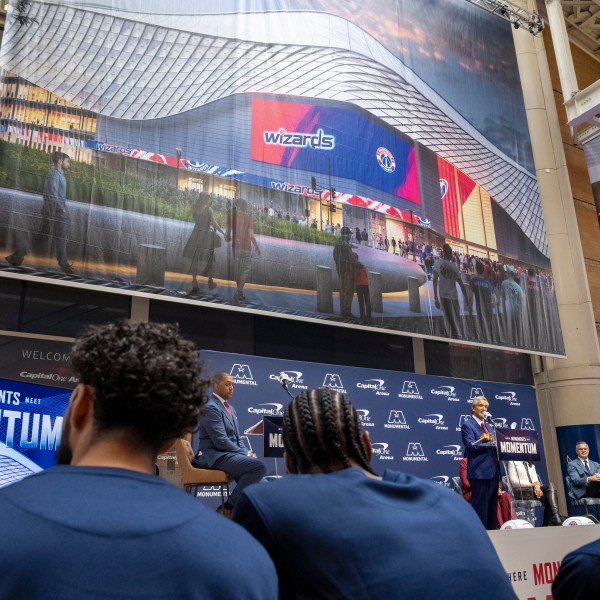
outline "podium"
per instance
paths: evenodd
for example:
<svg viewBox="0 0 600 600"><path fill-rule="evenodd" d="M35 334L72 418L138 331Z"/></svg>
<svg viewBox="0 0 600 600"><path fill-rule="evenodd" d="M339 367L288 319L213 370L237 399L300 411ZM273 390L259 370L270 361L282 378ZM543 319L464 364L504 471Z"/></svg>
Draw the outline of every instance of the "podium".
<svg viewBox="0 0 600 600"><path fill-rule="evenodd" d="M506 476L502 479L510 494L518 516L522 512L522 517L534 526L538 520L536 511L543 507L543 503L534 498L521 498L515 492L508 477L508 462L515 461L539 462L541 458L539 452L538 435L535 430L516 429L508 429L500 428L495 431L499 459L502 463Z"/></svg>

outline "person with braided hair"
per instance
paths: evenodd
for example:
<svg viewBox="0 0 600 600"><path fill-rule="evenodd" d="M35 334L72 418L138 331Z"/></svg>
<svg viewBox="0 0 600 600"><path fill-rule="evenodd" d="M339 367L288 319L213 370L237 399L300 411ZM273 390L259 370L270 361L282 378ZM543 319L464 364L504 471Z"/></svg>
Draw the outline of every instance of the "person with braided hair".
<svg viewBox="0 0 600 600"><path fill-rule="evenodd" d="M302 391L284 410L283 439L288 475L268 485L254 485L245 489L234 508L234 520L247 529L269 552L278 572L281 598L285 600L303 598L360 600L370 598L463 600L469 593L477 576L487 600L503 600L516 598L502 565L481 522L462 498L444 486L403 473L386 470L380 477L370 465L372 449L368 433L362 430L357 412L344 394L328 389ZM435 566L426 567L432 564L432 551L436 552ZM473 568L474 552L477 556L476 574Z"/></svg>

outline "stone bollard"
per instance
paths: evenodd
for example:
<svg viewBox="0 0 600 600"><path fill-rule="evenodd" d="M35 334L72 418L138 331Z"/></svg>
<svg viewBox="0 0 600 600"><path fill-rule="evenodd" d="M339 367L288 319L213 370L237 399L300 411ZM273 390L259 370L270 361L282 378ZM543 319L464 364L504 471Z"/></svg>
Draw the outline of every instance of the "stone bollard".
<svg viewBox="0 0 600 600"><path fill-rule="evenodd" d="M333 302L332 269L326 266L317 265L317 276L316 280L317 296L317 311L324 313L333 313Z"/></svg>
<svg viewBox="0 0 600 600"><path fill-rule="evenodd" d="M149 244L140 244L138 251L138 260L136 280L136 284L164 287L166 264L166 249L161 246Z"/></svg>
<svg viewBox="0 0 600 600"><path fill-rule="evenodd" d="M419 281L417 278L408 276L407 280L409 296L409 311L420 313L421 311L421 307L419 285Z"/></svg>
<svg viewBox="0 0 600 600"><path fill-rule="evenodd" d="M369 288L369 292L372 312L383 313L383 302L382 298L383 286L383 279L381 273L369 271L368 274Z"/></svg>

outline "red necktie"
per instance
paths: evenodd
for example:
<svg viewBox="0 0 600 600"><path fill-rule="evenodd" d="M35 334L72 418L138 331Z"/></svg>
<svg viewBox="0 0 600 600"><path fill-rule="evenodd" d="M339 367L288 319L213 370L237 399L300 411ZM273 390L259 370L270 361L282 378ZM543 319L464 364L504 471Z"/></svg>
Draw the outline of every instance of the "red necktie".
<svg viewBox="0 0 600 600"><path fill-rule="evenodd" d="M231 408L228 402L226 401L225 400L224 405L228 412L232 420L233 420L233 416Z"/></svg>
<svg viewBox="0 0 600 600"><path fill-rule="evenodd" d="M483 430L485 434L489 434L489 432L484 422L483 421L481 425Z"/></svg>

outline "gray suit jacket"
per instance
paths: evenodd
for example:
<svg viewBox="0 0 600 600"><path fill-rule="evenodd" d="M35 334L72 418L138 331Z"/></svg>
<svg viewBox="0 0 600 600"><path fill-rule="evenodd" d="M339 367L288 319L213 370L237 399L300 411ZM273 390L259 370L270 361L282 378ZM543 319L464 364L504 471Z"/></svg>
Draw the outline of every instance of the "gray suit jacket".
<svg viewBox="0 0 600 600"><path fill-rule="evenodd" d="M585 471L583 463L580 458L578 458L568 463L568 476L571 482L573 492L576 498L581 498L585 493L587 485L587 477L596 473L600 473L600 464L588 459L589 467L589 474Z"/></svg>

